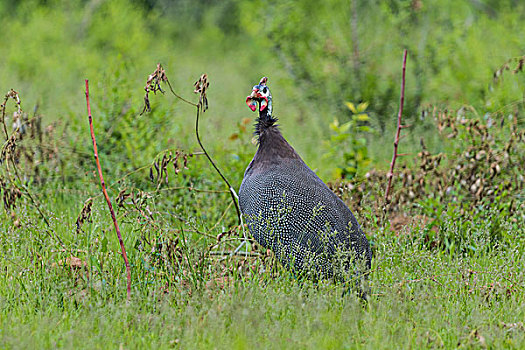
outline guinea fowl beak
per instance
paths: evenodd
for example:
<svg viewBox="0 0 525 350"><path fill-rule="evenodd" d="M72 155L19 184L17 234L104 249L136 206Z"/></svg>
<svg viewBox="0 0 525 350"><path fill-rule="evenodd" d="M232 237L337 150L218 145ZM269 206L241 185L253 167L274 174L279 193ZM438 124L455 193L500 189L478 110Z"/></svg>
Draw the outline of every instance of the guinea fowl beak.
<svg viewBox="0 0 525 350"><path fill-rule="evenodd" d="M254 111L257 109L257 102L260 101L260 111L263 111L268 105L268 100L266 96L261 95L258 88L254 87L251 94L246 98L246 103L251 110Z"/></svg>

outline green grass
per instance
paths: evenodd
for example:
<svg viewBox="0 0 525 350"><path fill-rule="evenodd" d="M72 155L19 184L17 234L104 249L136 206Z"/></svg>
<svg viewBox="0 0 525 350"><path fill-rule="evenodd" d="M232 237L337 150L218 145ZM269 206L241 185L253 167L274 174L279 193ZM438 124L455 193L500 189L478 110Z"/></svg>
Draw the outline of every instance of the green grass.
<svg viewBox="0 0 525 350"><path fill-rule="evenodd" d="M476 8L472 3L433 0L418 13L405 1L358 6L358 26L362 61L361 83L352 76L352 44L345 33L350 19L335 0L313 14L314 21L301 20L315 3L306 1L296 7L285 1L271 24L262 5L253 12L253 3L240 1L182 3L160 15L164 1L57 2L28 1L16 6L0 0L4 33L0 50L0 92L13 88L20 93L23 110L30 113L38 102L43 125L43 144L28 136L16 146L34 155L34 159L20 158L20 180L0 162L1 199L13 188L23 189L15 207L3 206L0 213L0 348L219 348L330 349L353 348L525 348L525 244L521 140L505 149L514 124L513 137L523 132L523 74L506 71L500 84L493 83L491 73L511 57L522 55L519 44L523 33L521 4L516 11L506 1ZM257 257L225 257L213 254L232 251L241 241L237 220L224 185L203 156L195 155L177 175L169 165L169 183L160 185L149 182L149 168L164 150L199 152L194 133L195 111L168 93L150 96L153 112L141 116L144 83L159 61L163 64L175 91L194 101L192 84L203 73L208 73L210 109L202 115L200 131L205 145L235 188L239 187L244 170L255 151L250 127L255 117L243 103L252 86L268 74L282 133L324 180L332 180L335 163L325 157L324 141L330 140L329 125L337 115L342 124L349 115L343 102L370 98L371 133L366 142L372 162L353 182L337 182L345 201L353 208L375 252L370 279L372 294L367 305L352 295L342 298L342 286L298 282L259 247L248 247ZM486 187L494 186L495 194L477 202L459 175L449 198L431 190L433 172L428 172L425 196L406 201L389 214L417 217L416 223L394 231L381 210L382 184L363 176L367 170L386 169L390 161L402 49L409 46L406 122L415 126L403 131L402 152L417 154L423 137L431 153L445 152L439 175L452 176L447 166L475 164L463 152L491 148L502 172L492 176L483 159L476 164ZM121 228L132 271L132 300L126 301L126 275L114 229L96 177L83 94L84 78L89 78L92 109L103 171ZM486 125L489 118L500 125L482 142L463 129L451 139L439 133L430 112L423 121L419 116L430 102L449 109L472 104L465 115ZM76 221L88 197L94 200L89 216L78 231ZM418 158L406 157L397 167L418 174ZM51 226L45 224L24 188L28 188ZM15 107L9 100L6 114L8 130ZM119 194L130 194L120 207L115 201ZM401 178L395 178L395 190L401 194ZM286 61L298 70L291 73Z"/></svg>
<svg viewBox="0 0 525 350"><path fill-rule="evenodd" d="M478 251L466 256L425 248L418 228L407 229L398 234L380 230L367 233L374 246L373 271L371 275L372 298L367 306L352 296L341 298L341 289L328 284L299 284L283 270L264 271L260 260L247 260L249 267L239 270L239 258L223 261L207 257L201 265L194 259L195 269L183 264L170 275L165 275L161 265L152 264L152 253L136 246L141 224L123 224L126 248L132 264L132 299L126 302L123 264L104 203L100 198L94 204L93 222L87 225L83 235L76 235L72 224L76 217L61 203L55 212L63 213L53 218L50 231L27 206L27 216L21 216L22 228L13 228L9 222L4 222L1 237L2 273L0 277L0 347L5 348L170 348L299 348L406 348L463 347L522 348L525 343L525 331L522 324L525 314L523 230L513 231L511 224L506 226L507 239L495 248L484 231L484 222L480 221L467 238L478 247ZM62 263L68 256L75 256L88 263L86 268L72 268ZM189 243L187 256L192 259L206 246ZM61 236L66 248L64 252L53 234ZM457 229L453 222L447 222L450 235ZM106 251L101 235L108 238ZM209 231L213 236L221 230Z"/></svg>

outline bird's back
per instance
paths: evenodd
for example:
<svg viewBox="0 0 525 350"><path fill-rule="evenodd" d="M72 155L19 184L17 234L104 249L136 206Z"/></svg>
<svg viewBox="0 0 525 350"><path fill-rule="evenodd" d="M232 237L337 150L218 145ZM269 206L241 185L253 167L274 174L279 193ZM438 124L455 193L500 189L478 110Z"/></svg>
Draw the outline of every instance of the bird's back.
<svg viewBox="0 0 525 350"><path fill-rule="evenodd" d="M282 158L276 157L267 161L258 162L252 161L245 174L239 193L241 210L246 217L252 235L261 245L274 251L278 259L285 265L291 267L297 272L324 278L338 277L343 271L348 272L355 257L361 258L369 269L371 257L368 243L355 218L348 208L298 156L293 158Z"/></svg>

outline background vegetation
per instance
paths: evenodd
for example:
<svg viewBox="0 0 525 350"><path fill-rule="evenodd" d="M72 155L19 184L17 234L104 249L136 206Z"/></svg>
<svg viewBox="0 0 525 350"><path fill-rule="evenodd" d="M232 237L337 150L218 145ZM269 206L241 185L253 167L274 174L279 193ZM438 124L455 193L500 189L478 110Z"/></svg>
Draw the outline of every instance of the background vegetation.
<svg viewBox="0 0 525 350"><path fill-rule="evenodd" d="M0 224L0 348L54 347L193 348L331 348L466 347L522 348L525 344L524 205L525 132L524 117L525 3L517 0L493 1L394 0L388 1L189 1L141 0L143 1L0 1L2 24L0 86L6 130L1 130L0 191L3 203ZM205 146L236 189L255 150L251 132L254 116L244 104L246 96L263 75L268 77L282 133L310 165L355 212L373 246L374 258L370 280L374 296L365 307L353 297L341 298L340 287L328 283L315 286L298 283L274 262L272 255L251 242L240 256L230 254L243 240L227 189L203 156L194 135L195 110L168 93L149 94L152 110L143 114L145 81L160 61L175 92L194 102L193 84L203 72L209 74L209 110L201 116L200 132ZM120 251L95 171L84 96L84 78L90 79L92 110L102 166L121 227L132 270L132 299L126 303L126 277ZM408 48L406 103L401 153L409 153L398 162L392 201L385 209L383 200L398 106L402 49Z"/></svg>

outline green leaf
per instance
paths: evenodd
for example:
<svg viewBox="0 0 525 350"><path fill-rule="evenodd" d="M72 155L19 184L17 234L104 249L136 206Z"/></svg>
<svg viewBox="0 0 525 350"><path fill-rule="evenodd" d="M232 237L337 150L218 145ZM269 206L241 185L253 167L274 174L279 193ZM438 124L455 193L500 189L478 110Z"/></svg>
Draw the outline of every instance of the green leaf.
<svg viewBox="0 0 525 350"><path fill-rule="evenodd" d="M352 102L345 102L346 106L355 114L358 113L358 112L355 106Z"/></svg>
<svg viewBox="0 0 525 350"><path fill-rule="evenodd" d="M360 103L357 107L357 111L360 112L364 112L368 106L370 104L367 102L362 102L364 103Z"/></svg>
<svg viewBox="0 0 525 350"><path fill-rule="evenodd" d="M339 122L337 118L335 118L333 122L329 124L330 129L336 132L338 131L339 127Z"/></svg>
<svg viewBox="0 0 525 350"><path fill-rule="evenodd" d="M332 136L332 140L337 142L340 141L345 141L347 139L349 135L347 134L341 133L343 134L334 135Z"/></svg>
<svg viewBox="0 0 525 350"><path fill-rule="evenodd" d="M358 171L357 170L355 167L346 167L345 170L347 173L354 174Z"/></svg>
<svg viewBox="0 0 525 350"><path fill-rule="evenodd" d="M353 118L354 120L363 121L368 121L370 119L368 115L365 113L359 113L361 114L354 115Z"/></svg>
<svg viewBox="0 0 525 350"><path fill-rule="evenodd" d="M339 129L339 132L343 133L348 131L350 128L352 124L352 121L346 123L341 125Z"/></svg>

